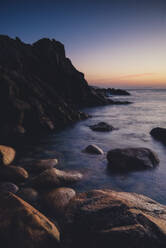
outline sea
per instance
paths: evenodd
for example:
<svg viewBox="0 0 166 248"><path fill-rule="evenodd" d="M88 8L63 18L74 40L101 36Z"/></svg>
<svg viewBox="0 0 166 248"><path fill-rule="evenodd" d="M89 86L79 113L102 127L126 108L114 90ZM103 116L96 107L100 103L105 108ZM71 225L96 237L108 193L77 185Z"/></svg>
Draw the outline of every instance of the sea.
<svg viewBox="0 0 166 248"><path fill-rule="evenodd" d="M82 109L92 117L76 123L55 134L52 134L40 140L38 145L27 147L25 154L27 158L32 157L37 159L42 158L53 158L57 157L59 160L59 164L57 168L64 170L75 170L83 173L83 180L72 186L77 192L87 191L93 189L101 189L105 188L120 191L133 192L145 195L163 204L166 204L166 146L160 142L155 140L150 134L151 129L157 127L166 127L166 89L133 89L128 91L132 94L129 96L110 96L112 99L132 102L132 104L126 105L112 105ZM146 147L151 149L157 153L160 160L159 166L154 169L121 173L112 172L109 168L106 155L109 150L116 148L126 148L128 147ZM116 130L109 132L94 132L88 127L102 121L114 126ZM90 143L97 145L104 151L104 155L93 155L82 152Z"/></svg>

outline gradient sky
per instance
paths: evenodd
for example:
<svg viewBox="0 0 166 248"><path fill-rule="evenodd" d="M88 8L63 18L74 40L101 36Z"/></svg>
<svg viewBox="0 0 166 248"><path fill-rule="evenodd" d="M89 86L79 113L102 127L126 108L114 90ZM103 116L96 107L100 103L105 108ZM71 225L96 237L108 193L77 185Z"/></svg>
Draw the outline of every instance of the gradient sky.
<svg viewBox="0 0 166 248"><path fill-rule="evenodd" d="M30 1L18 0L1 0L0 5L0 33L8 35L12 37L18 36L25 42L31 43L42 37L54 38L65 44L66 53L73 63L80 71L84 72L86 78L90 84L94 84L106 86L121 87L166 87L166 0L91 0L87 1L61 0L37 0Z"/></svg>

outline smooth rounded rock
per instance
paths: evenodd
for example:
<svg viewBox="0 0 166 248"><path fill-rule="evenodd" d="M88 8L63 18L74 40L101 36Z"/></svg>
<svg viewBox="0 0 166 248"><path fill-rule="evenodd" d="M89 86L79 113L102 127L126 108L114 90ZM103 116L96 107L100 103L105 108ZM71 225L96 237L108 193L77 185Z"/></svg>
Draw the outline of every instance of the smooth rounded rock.
<svg viewBox="0 0 166 248"><path fill-rule="evenodd" d="M10 182L3 182L5 183L0 183L0 190L4 191L8 191L12 193L14 193L18 192L19 188L18 186Z"/></svg>
<svg viewBox="0 0 166 248"><path fill-rule="evenodd" d="M152 137L153 137L158 140L164 143L166 143L166 128L162 128L159 127L152 129L150 133Z"/></svg>
<svg viewBox="0 0 166 248"><path fill-rule="evenodd" d="M160 204L145 196L133 193L119 192L108 190L93 190L88 192L77 194L77 196L70 201L65 211L63 223L62 238L65 248L65 244L71 244L67 247L78 248L93 248L91 247L100 248L102 247L107 248L113 247L120 248L161 248L166 247L166 206Z"/></svg>
<svg viewBox="0 0 166 248"><path fill-rule="evenodd" d="M123 171L124 169L125 171L132 170L137 170L148 169L153 168L159 164L159 159L156 153L147 148L126 148L124 149L115 149L111 150L107 153L107 157L109 164L108 164L110 169Z"/></svg>
<svg viewBox="0 0 166 248"><path fill-rule="evenodd" d="M13 148L7 146L1 145L0 146L0 164L3 165L8 165L12 163L15 158L16 152Z"/></svg>
<svg viewBox="0 0 166 248"><path fill-rule="evenodd" d="M92 125L90 127L93 131L97 131L104 132L113 131L114 129L114 127L104 122L99 122L98 124Z"/></svg>
<svg viewBox="0 0 166 248"><path fill-rule="evenodd" d="M1 247L9 248L13 247L22 248L31 248L29 247L38 248L47 248L45 247L54 248L59 248L60 234L58 228L42 214L37 210L27 203L20 198L13 194L8 192L2 192L1 190L0 195L0 237Z"/></svg>
<svg viewBox="0 0 166 248"><path fill-rule="evenodd" d="M74 190L70 188L65 187L61 187L61 188L54 189L51 191L45 194L43 198L44 203L50 211L56 214L63 214L67 205L68 205L71 200L72 199L74 198L76 194L75 190Z"/></svg>
<svg viewBox="0 0 166 248"><path fill-rule="evenodd" d="M82 179L82 174L78 172L74 171L65 171L59 170L55 168L50 169L46 170L37 176L33 178L30 182L30 186L31 185L38 188L42 188L59 187L69 185L75 183L80 180Z"/></svg>
<svg viewBox="0 0 166 248"><path fill-rule="evenodd" d="M104 154L103 150L96 145L93 144L88 146L84 149L84 152L91 154L96 154L100 155Z"/></svg>
<svg viewBox="0 0 166 248"><path fill-rule="evenodd" d="M5 180L10 181L16 183L24 182L29 176L27 171L24 168L15 166L4 166L0 168L0 181L7 181Z"/></svg>

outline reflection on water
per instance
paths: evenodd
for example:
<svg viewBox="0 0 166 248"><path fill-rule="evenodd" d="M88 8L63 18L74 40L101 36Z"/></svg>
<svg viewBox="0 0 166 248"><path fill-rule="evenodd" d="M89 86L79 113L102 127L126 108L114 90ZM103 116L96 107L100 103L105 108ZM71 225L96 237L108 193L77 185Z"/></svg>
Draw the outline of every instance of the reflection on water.
<svg viewBox="0 0 166 248"><path fill-rule="evenodd" d="M78 123L58 133L50 136L41 141L40 146L32 148L34 157L58 157L60 161L59 168L66 169L73 169L81 171L84 175L84 180L74 186L77 190L82 191L97 188L107 188L144 194L157 200L162 203L166 204L166 147L159 142L155 141L149 134L151 129L158 126L166 127L166 90L131 90L132 97L119 97L135 102L131 105L126 105L99 107L84 110L93 116L93 117ZM161 161L159 167L153 170L146 171L132 172L124 174L113 174L107 169L106 152L109 150L114 148L133 147L139 147L139 146L149 148L157 152ZM105 121L117 128L115 131L107 133L93 132L88 126L101 121ZM104 150L105 155L89 155L81 152L88 144L96 144Z"/></svg>

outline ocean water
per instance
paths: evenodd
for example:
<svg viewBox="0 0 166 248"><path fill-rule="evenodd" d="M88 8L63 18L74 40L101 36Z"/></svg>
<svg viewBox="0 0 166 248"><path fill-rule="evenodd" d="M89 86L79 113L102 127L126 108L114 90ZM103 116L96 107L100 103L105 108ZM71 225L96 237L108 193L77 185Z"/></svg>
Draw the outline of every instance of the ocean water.
<svg viewBox="0 0 166 248"><path fill-rule="evenodd" d="M92 189L108 188L120 191L134 192L143 194L152 198L166 205L166 146L152 138L149 133L152 128L159 126L166 127L166 90L130 90L131 96L112 97L119 100L128 100L134 102L130 105L118 105L83 109L93 117L77 123L56 134L50 135L46 138L40 141L40 145L33 148L31 154L37 158L49 158L58 157L60 162L59 165L59 169L70 170L77 170L83 173L84 177L82 181L73 186L77 191L86 191ZM128 147L146 147L151 149L157 153L160 159L160 163L158 167L152 170L130 172L128 173L112 173L108 168L106 157L106 153L111 149L118 148L125 148ZM103 120L118 129L111 132L93 132L88 126L99 122ZM104 150L105 155L92 155L84 153L81 151L90 144L95 144Z"/></svg>

